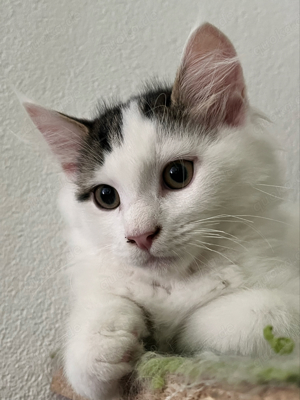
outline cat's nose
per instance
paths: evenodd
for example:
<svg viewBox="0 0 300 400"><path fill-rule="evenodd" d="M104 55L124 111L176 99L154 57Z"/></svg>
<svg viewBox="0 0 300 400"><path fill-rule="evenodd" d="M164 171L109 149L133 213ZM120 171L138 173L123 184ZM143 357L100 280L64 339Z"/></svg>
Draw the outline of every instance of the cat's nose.
<svg viewBox="0 0 300 400"><path fill-rule="evenodd" d="M155 239L160 231L160 229L158 226L155 230L151 231L135 236L127 236L127 240L131 243L135 243L140 249L145 250L150 250L151 247L154 239Z"/></svg>

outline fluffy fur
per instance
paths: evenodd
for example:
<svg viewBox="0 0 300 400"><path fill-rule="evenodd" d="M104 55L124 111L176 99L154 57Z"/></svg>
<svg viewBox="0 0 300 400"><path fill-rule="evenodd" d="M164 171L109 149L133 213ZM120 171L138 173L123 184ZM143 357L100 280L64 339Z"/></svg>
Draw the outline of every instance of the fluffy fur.
<svg viewBox="0 0 300 400"><path fill-rule="evenodd" d="M146 348L150 337L153 348L161 352L193 355L208 350L223 354L269 357L270 349L262 334L265 325L272 325L276 335L285 335L297 340L299 319L299 254L298 217L278 194L278 188L284 188L282 168L279 161L278 147L268 130L268 124L262 115L248 106L241 71L230 41L211 25L206 24L197 30L196 37L208 52L215 50L225 58L220 60L222 74L195 73L202 67L203 54L199 56L199 46L194 46L195 36L190 40L172 92L157 88L155 101L163 94L163 100L149 104L149 93L132 98L113 115L114 124L101 133L107 149L97 157L93 143L98 140L99 148L102 142L95 133L95 121L70 120L75 136L81 135L81 149L65 171L68 178L60 196L60 207L67 221L70 244L74 249L72 266L69 271L72 305L64 356L66 376L78 393L92 400L107 400L121 396L120 379L130 373ZM194 161L194 174L191 183L182 190L168 190L162 183L162 171L168 162L181 159ZM118 208L108 211L96 207L89 189L103 183L118 189L121 203ZM149 253L128 242L125 238L153 230L157 225L162 228ZM36 122L36 107L27 103L26 108L45 137L60 134L52 111L43 115L46 128ZM210 93L205 85L205 105L198 104L202 99L194 91L202 92L203 75L212 82ZM144 114L146 102L151 112L151 116ZM193 69L185 68L193 58ZM223 85L226 75L231 82ZM224 65L230 69L224 73ZM192 93L186 87L194 88Z"/></svg>

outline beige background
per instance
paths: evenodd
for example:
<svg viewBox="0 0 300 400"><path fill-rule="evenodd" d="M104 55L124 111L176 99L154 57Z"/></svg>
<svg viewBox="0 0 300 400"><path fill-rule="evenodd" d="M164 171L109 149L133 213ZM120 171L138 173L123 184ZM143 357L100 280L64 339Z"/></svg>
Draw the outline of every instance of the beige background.
<svg viewBox="0 0 300 400"><path fill-rule="evenodd" d="M298 0L222 0L198 1L194 0L176 1L120 1L2 0L0 14L1 61L0 68L1 87L0 122L1 209L0 332L1 347L0 366L0 399L51 399L49 388L51 364L50 354L60 346L67 309L66 287L60 273L65 267L65 251L61 233L63 224L56 208L56 198L60 183L59 169L38 148L37 134L20 107L11 85L42 104L80 116L89 116L97 99L115 96L123 98L141 86L142 81L155 75L173 79L182 49L191 28L201 16L223 29L235 44L243 64L251 102L270 115L275 122L274 133L281 138L286 151L284 156L288 162L288 185L292 188L291 196L296 198L298 183L299 151L299 17Z"/></svg>

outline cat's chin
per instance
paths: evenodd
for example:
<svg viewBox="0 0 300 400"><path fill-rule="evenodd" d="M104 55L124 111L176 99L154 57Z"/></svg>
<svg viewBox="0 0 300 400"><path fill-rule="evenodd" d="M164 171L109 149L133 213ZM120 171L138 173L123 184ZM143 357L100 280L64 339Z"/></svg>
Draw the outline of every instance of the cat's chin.
<svg viewBox="0 0 300 400"><path fill-rule="evenodd" d="M175 271L180 271L182 272L187 270L193 260L185 259L183 261L183 258L178 256L179 257L169 255L163 256L165 255L155 255L148 253L143 252L135 258L131 260L130 264L143 269L146 271L155 271L159 273L166 273L170 272L175 273Z"/></svg>
<svg viewBox="0 0 300 400"><path fill-rule="evenodd" d="M177 263L177 261L176 257L158 257L151 255L149 255L148 259L141 263L140 266L145 268L156 269L167 269L169 268L176 263Z"/></svg>

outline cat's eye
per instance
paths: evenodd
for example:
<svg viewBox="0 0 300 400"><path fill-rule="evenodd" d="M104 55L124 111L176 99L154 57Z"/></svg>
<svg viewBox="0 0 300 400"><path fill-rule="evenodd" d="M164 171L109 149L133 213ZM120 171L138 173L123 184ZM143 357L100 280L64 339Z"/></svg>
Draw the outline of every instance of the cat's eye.
<svg viewBox="0 0 300 400"><path fill-rule="evenodd" d="M163 175L163 179L166 186L170 189L181 189L185 187L189 184L192 179L193 175L193 162L186 160L178 160L170 163L164 168Z"/></svg>
<svg viewBox="0 0 300 400"><path fill-rule="evenodd" d="M96 205L102 208L109 209L113 209L117 208L120 204L120 200L117 190L112 187L108 185L102 184L95 188L93 194Z"/></svg>

